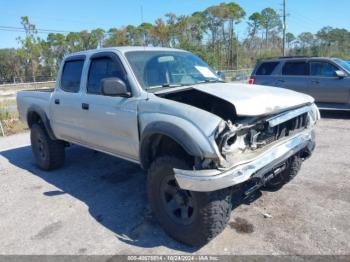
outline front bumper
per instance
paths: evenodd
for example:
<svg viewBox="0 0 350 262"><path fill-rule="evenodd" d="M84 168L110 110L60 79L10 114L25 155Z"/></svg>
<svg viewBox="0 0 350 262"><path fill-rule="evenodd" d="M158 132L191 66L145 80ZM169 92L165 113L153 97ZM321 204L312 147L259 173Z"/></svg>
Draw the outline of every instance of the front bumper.
<svg viewBox="0 0 350 262"><path fill-rule="evenodd" d="M308 154L311 154L315 146L315 137L313 129L308 129L300 133L296 134L296 135L273 146L255 158L246 163L235 166L223 171L218 169L202 170L186 170L174 169L175 177L180 188L192 191L206 192L218 190L242 183L249 180L258 173L266 173L270 171L275 167L286 161L290 157L301 151L308 151Z"/></svg>

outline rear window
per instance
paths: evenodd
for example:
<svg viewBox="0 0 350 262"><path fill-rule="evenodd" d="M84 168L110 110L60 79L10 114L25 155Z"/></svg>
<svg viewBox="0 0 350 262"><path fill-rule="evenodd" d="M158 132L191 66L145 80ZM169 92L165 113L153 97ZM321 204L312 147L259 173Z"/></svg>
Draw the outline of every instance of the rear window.
<svg viewBox="0 0 350 262"><path fill-rule="evenodd" d="M271 75L271 74L279 63L280 62L263 62L259 67L256 73L256 75Z"/></svg>
<svg viewBox="0 0 350 262"><path fill-rule="evenodd" d="M297 62L286 62L284 66L283 65L282 74L285 75L298 76L309 75L309 67L307 62L303 61L299 61Z"/></svg>
<svg viewBox="0 0 350 262"><path fill-rule="evenodd" d="M61 83L61 87L64 91L71 92L79 92L80 87L80 83L84 61L85 60L75 60L73 61L69 61L65 62L62 75Z"/></svg>

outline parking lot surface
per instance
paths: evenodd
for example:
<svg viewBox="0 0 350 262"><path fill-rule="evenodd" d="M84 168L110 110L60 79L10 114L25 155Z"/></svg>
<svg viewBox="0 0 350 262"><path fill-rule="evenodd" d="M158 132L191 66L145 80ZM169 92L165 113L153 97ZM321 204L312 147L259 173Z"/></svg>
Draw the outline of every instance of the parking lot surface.
<svg viewBox="0 0 350 262"><path fill-rule="evenodd" d="M136 165L110 156L77 146L69 147L66 152L66 164L64 168L51 172L45 172L38 169L32 159L28 133L0 138L0 254L173 254L298 254L302 255L319 254L350 254L350 113L327 113L317 126L317 145L314 155L305 162L299 175L291 182L277 192L257 192L251 200L243 201L232 211L230 223L221 235L200 249L189 248L169 238L157 224L148 209L146 194L145 173Z"/></svg>

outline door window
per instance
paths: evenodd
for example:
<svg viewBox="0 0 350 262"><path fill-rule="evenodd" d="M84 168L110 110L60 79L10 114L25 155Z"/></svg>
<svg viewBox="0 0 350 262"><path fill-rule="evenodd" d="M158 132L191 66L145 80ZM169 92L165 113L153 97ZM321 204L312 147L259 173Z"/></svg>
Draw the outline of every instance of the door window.
<svg viewBox="0 0 350 262"><path fill-rule="evenodd" d="M304 61L297 61L295 62L286 62L283 67L282 72L283 75L296 76L304 76L309 75L309 72L308 63Z"/></svg>
<svg viewBox="0 0 350 262"><path fill-rule="evenodd" d="M314 76L329 77L333 77L337 76L336 72L338 69L338 68L331 64L327 62L311 62L311 75Z"/></svg>
<svg viewBox="0 0 350 262"><path fill-rule="evenodd" d="M280 62L265 62L261 64L258 69L256 73L256 75L271 75L274 70L279 63Z"/></svg>
<svg viewBox="0 0 350 262"><path fill-rule="evenodd" d="M66 61L64 65L61 80L61 89L67 92L72 92L76 93L79 92L82 73L84 62L84 60L74 60L70 61Z"/></svg>
<svg viewBox="0 0 350 262"><path fill-rule="evenodd" d="M125 81L125 75L124 71L120 62L109 57L102 57L100 58L96 58L91 60L91 62L88 77L87 89L87 93L94 94L101 94L101 80L106 78L117 77Z"/></svg>

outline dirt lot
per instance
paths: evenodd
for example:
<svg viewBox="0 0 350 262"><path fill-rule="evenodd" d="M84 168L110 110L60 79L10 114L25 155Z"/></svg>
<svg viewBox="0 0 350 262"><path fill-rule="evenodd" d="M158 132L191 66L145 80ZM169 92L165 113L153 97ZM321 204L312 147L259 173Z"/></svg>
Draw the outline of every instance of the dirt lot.
<svg viewBox="0 0 350 262"><path fill-rule="evenodd" d="M138 166L101 153L75 146L68 148L66 166L62 169L49 173L38 170L32 161L28 133L16 135L0 139L0 254L180 254L346 254L350 253L350 114L332 114L328 113L317 127L317 148L311 159L304 163L301 173L296 179L277 192L260 192L249 202L242 203L232 211L230 224L224 232L206 246L198 250L186 247L168 238L151 216L147 206L145 183L145 176Z"/></svg>

